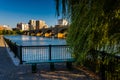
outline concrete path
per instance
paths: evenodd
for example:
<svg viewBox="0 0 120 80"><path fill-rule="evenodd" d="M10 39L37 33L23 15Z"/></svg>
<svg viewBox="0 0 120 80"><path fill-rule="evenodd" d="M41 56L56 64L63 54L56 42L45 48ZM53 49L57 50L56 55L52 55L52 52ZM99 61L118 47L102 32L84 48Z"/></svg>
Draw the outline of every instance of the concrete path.
<svg viewBox="0 0 120 80"><path fill-rule="evenodd" d="M72 71L67 70L65 64L61 64L61 63L55 65L56 70L54 71L50 71L49 66L49 64L47 63L45 63L37 65L38 68L37 73L31 73L31 65L24 65L24 64L16 66L14 65L12 60L9 55L5 47L3 38L0 35L0 80L55 80L53 79L58 80L94 80L92 79L84 72L80 70L75 69Z"/></svg>

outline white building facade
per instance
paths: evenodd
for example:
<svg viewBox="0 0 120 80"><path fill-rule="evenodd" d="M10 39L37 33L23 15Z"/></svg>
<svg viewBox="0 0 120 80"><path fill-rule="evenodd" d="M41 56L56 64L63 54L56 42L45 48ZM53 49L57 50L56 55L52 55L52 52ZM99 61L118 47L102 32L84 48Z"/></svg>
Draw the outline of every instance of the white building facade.
<svg viewBox="0 0 120 80"><path fill-rule="evenodd" d="M68 25L68 21L65 19L59 19L58 21L58 25L64 26Z"/></svg>
<svg viewBox="0 0 120 80"><path fill-rule="evenodd" d="M36 20L31 19L33 20L29 20L29 24L30 30L36 30Z"/></svg>
<svg viewBox="0 0 120 80"><path fill-rule="evenodd" d="M17 29L22 30L22 31L29 30L29 25L25 23L17 23Z"/></svg>

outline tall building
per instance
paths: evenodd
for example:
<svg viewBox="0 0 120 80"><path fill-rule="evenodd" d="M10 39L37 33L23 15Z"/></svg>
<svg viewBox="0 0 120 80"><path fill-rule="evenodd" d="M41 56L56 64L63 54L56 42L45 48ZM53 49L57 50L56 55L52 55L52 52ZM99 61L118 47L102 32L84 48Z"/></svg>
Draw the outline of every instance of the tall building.
<svg viewBox="0 0 120 80"><path fill-rule="evenodd" d="M36 20L29 20L29 24L30 30L36 30Z"/></svg>
<svg viewBox="0 0 120 80"><path fill-rule="evenodd" d="M65 19L59 19L58 21L58 25L65 26L69 25L68 24L68 21Z"/></svg>
<svg viewBox="0 0 120 80"><path fill-rule="evenodd" d="M47 28L48 27L45 22L46 21L38 20L36 22L36 29L39 30L37 29Z"/></svg>
<svg viewBox="0 0 120 80"><path fill-rule="evenodd" d="M55 24L56 29L59 28L59 27L63 27L67 26L68 28L69 25L67 20L65 19L58 19L58 22L56 26ZM56 31L57 31L58 30L56 30Z"/></svg>
<svg viewBox="0 0 120 80"><path fill-rule="evenodd" d="M25 23L17 23L17 29L22 30L22 31L29 30L29 25Z"/></svg>
<svg viewBox="0 0 120 80"><path fill-rule="evenodd" d="M48 27L45 22L46 21L38 20L29 20L29 24L30 30L36 30L44 28L47 28Z"/></svg>

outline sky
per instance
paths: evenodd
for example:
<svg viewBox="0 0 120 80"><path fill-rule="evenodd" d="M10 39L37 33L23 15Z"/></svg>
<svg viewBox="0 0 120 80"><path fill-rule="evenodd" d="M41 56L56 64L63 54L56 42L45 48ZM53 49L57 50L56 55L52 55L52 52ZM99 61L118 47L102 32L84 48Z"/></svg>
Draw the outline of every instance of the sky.
<svg viewBox="0 0 120 80"><path fill-rule="evenodd" d="M57 22L58 19L56 15L55 2L54 0L0 0L0 25L8 25L13 28L15 28L17 24L17 23L21 22L24 23L28 23L30 19L31 20L32 19L37 20L41 20L45 21L48 26L53 26L58 23Z"/></svg>

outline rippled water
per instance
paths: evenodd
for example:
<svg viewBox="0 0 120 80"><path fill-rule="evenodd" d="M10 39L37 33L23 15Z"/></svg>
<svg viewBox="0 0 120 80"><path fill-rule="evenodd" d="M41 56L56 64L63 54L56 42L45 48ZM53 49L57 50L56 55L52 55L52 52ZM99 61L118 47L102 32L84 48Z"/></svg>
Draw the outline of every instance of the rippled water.
<svg viewBox="0 0 120 80"><path fill-rule="evenodd" d="M20 45L65 45L66 44L66 40L64 39L50 38L40 37L36 36L32 36L20 35L12 35L10 36L3 36L11 40L13 41L11 42L15 42Z"/></svg>

